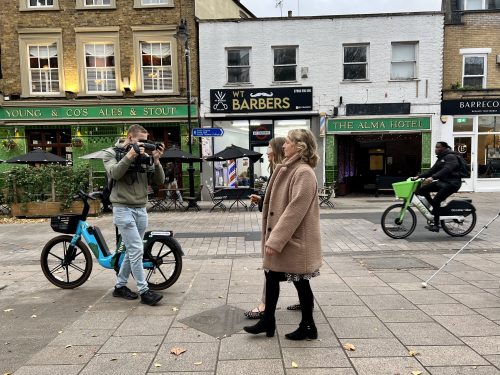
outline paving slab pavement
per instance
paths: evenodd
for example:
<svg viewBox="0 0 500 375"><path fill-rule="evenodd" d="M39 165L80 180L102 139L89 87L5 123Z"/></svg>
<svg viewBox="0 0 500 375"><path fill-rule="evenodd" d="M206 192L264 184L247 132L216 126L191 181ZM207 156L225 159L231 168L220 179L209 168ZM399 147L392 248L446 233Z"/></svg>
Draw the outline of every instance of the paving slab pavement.
<svg viewBox="0 0 500 375"><path fill-rule="evenodd" d="M173 229L186 254L181 277L173 287L163 292L164 298L159 306L151 307L111 297L114 274L95 265L90 280L75 290L60 290L45 280L39 266L39 255L44 243L55 235L48 228L48 222L31 224L3 224L0 230L0 373L31 374L269 374L413 374L499 374L500 367L500 221L495 223L423 290L420 283L427 278L470 238L453 239L442 233L426 233L420 220L418 230L407 239L397 241L386 238L376 220L392 201L390 197L361 197L336 199L336 209L321 209L324 259L321 276L311 281L316 303L314 314L320 337L315 341L290 342L283 335L294 330L300 319L300 312L286 310L286 306L298 300L293 285L283 283L277 314L277 334L273 338L249 335L240 330L246 322L240 318L224 323L236 333L214 336L185 324L199 313L220 314L223 307L246 310L256 306L261 294L263 280L260 257L260 213L254 212L209 213L207 207L199 213L166 212L150 214L150 228ZM478 209L478 230L496 214L500 194L462 194L472 197ZM113 239L112 218L108 215L88 220L99 227L111 244ZM217 325L217 315L204 318L207 325ZM178 356L170 353L173 346L187 350ZM355 351L344 350L343 344L354 344Z"/></svg>

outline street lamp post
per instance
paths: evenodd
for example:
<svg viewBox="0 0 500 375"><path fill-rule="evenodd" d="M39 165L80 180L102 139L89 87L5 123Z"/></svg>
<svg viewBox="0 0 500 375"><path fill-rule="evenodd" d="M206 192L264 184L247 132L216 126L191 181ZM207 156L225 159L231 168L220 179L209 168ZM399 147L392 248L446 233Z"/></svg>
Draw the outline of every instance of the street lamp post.
<svg viewBox="0 0 500 375"><path fill-rule="evenodd" d="M191 112L191 84L190 73L191 66L189 42L189 35L187 27L187 21L183 18L177 28L176 38L182 43L184 44L186 71L187 104L188 124L188 133L189 153L192 154L192 135ZM195 197L194 184L194 169L193 162L191 159L188 166L189 184L189 193L190 197ZM188 208L198 208L196 200L190 199L188 202Z"/></svg>

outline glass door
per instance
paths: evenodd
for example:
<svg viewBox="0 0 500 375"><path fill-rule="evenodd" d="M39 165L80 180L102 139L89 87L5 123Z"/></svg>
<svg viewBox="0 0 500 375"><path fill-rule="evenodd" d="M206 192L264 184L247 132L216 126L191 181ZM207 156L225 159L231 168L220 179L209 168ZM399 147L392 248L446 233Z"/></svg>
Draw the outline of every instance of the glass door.
<svg viewBox="0 0 500 375"><path fill-rule="evenodd" d="M462 156L466 163L468 167L469 171L471 177L462 179L463 181L460 191L474 191L475 172L476 168L475 157L476 151L475 153L473 138L472 136L454 136L454 150L458 155Z"/></svg>

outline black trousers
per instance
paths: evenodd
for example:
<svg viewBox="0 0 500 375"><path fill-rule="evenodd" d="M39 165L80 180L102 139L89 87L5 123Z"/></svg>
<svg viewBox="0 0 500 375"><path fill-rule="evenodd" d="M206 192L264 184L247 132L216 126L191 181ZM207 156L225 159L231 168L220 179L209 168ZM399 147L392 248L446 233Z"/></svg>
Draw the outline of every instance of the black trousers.
<svg viewBox="0 0 500 375"><path fill-rule="evenodd" d="M269 271L265 272L266 280L266 306L264 314L264 319L274 321L275 319L275 313L280 291L280 282L287 280L284 272L279 272ZM302 319L301 324L306 325L314 323L313 316L313 309L314 297L310 285L309 280L300 280L293 282L298 294L300 304L301 304Z"/></svg>
<svg viewBox="0 0 500 375"><path fill-rule="evenodd" d="M432 206L432 210L434 217L434 223L437 227L439 224L439 212L441 203L447 198L458 191L460 188L460 186L439 181L435 181L427 185L423 185L416 193L418 195L424 196L427 200ZM434 196L434 198L431 198L430 192L437 192Z"/></svg>

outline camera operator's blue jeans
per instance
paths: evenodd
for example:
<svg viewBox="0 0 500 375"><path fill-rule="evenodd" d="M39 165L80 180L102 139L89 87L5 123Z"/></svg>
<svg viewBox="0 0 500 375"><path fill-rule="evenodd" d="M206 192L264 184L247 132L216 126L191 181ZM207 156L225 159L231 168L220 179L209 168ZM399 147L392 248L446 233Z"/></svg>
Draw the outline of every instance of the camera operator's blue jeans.
<svg viewBox="0 0 500 375"><path fill-rule="evenodd" d="M138 292L141 294L148 290L148 284L145 279L145 275L143 267L143 252L144 254L143 240L144 234L148 224L148 217L146 208L118 207L113 207L113 222L118 228L126 248L126 253L118 274L116 287L122 287L126 285L131 271L137 284Z"/></svg>

